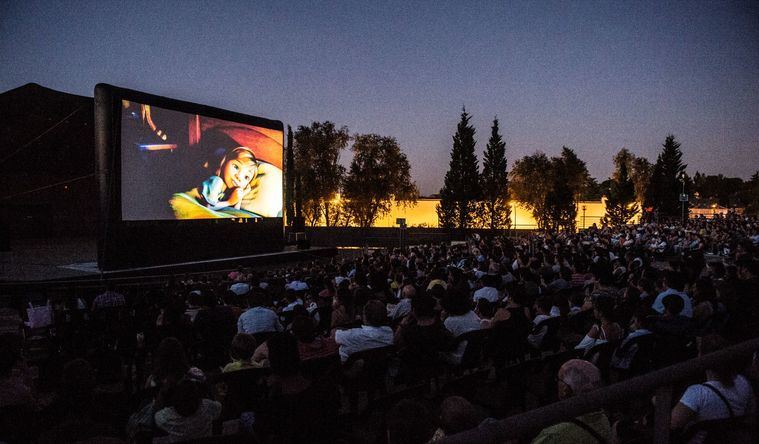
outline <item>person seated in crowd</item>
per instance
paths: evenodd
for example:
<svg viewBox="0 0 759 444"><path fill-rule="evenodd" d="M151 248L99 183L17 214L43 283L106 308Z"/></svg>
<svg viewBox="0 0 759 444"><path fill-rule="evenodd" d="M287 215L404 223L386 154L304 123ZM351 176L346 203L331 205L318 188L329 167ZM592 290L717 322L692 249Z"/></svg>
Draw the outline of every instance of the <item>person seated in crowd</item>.
<svg viewBox="0 0 759 444"><path fill-rule="evenodd" d="M322 337L317 335L315 329L313 321L310 317L302 316L296 316L293 320L291 330L297 341L300 360L303 361L334 355L338 353L338 346L332 337Z"/></svg>
<svg viewBox="0 0 759 444"><path fill-rule="evenodd" d="M481 287L475 291L472 297L473 302L477 303L480 299L484 299L492 303L497 303L501 298L500 292L497 288L500 279L498 275L492 274L485 274L479 279L482 285Z"/></svg>
<svg viewBox="0 0 759 444"><path fill-rule="evenodd" d="M0 335L0 407L18 406L30 409L36 409L40 407L40 404L32 383L31 376L21 354L21 345L19 340L15 335L9 334Z"/></svg>
<svg viewBox="0 0 759 444"><path fill-rule="evenodd" d="M631 320L629 328L630 332L620 343L613 353L610 363L611 367L616 369L623 370L628 370L639 349L637 345L630 342L637 338L653 334L652 330L652 326L654 322L650 308L643 306L637 310Z"/></svg>
<svg viewBox="0 0 759 444"><path fill-rule="evenodd" d="M116 292L116 285L112 282L107 282L105 291L95 297L92 304L91 311L95 312L102 309L116 308L125 306L126 302L124 296L120 293Z"/></svg>
<svg viewBox="0 0 759 444"><path fill-rule="evenodd" d="M536 444L560 443L565 444L584 444L593 442L611 442L612 436L611 426L608 418L602 410L598 410L549 427L542 430L531 443ZM578 359L572 359L563 364L558 371L558 396L560 400L566 399L572 396L590 392L601 387L601 373L597 367L586 361Z"/></svg>
<svg viewBox="0 0 759 444"><path fill-rule="evenodd" d="M61 374L60 387L55 398L48 409L48 412L54 420L56 424L40 437L40 442L77 442L91 440L95 442L119 436L118 432L112 428L109 424L98 417L103 410L111 410L114 406L100 404L96 402L96 382L95 371L90 363L84 359L78 358L66 363Z"/></svg>
<svg viewBox="0 0 759 444"><path fill-rule="evenodd" d="M486 299L483 298L478 300L475 308L475 312L480 319L481 329L491 328L494 321L493 318L495 314L496 309L496 305Z"/></svg>
<svg viewBox="0 0 759 444"><path fill-rule="evenodd" d="M683 431L694 442L702 442L707 436L707 428L699 428L699 423L704 424L708 421L723 420L733 420L712 432L720 435L708 437L712 440L716 438L720 442L750 442L746 438L756 436L755 429L756 400L750 383L744 376L739 374L740 363L730 362L719 362L706 371L706 382L689 386L672 411L670 427L674 430ZM712 334L702 337L699 348L699 356L726 349L730 344L721 336Z"/></svg>
<svg viewBox="0 0 759 444"><path fill-rule="evenodd" d="M663 302L664 298L670 295L675 295L683 300L683 307L680 314L681 315L691 319L693 316L693 307L690 297L684 292L685 284L685 279L681 273L671 270L667 270L664 274L664 278L663 282L664 290L658 294L652 306L654 310L661 314L664 314L664 306Z"/></svg>
<svg viewBox="0 0 759 444"><path fill-rule="evenodd" d="M394 335L394 342L398 349L398 353L401 363L401 374L408 379L412 380L419 376L416 372L423 372L425 368L436 365L438 361L437 357L439 353L450 349L453 339L453 335L441 322L435 309L436 302L432 296L426 294L416 297L412 302L412 312L400 324Z"/></svg>
<svg viewBox="0 0 759 444"><path fill-rule="evenodd" d="M261 368L265 363L254 360L254 356L257 346L255 338L251 335L246 333L238 333L232 341L230 349L230 356L233 361L225 365L222 371L225 373L252 368Z"/></svg>
<svg viewBox="0 0 759 444"><path fill-rule="evenodd" d="M292 311L296 305L304 306L304 303L298 292L291 288L285 291L285 300L286 304L281 311L284 312Z"/></svg>
<svg viewBox="0 0 759 444"><path fill-rule="evenodd" d="M201 397L201 392L196 383L187 379L183 379L173 388L168 405L155 413L155 426L169 435L168 442L178 442L207 437L212 435L212 424L221 414L222 406L219 402Z"/></svg>
<svg viewBox="0 0 759 444"><path fill-rule="evenodd" d="M654 332L663 335L685 338L689 338L695 335L695 331L694 324L691 318L681 315L684 308L683 300L678 294L668 294L663 299L662 304L664 308L664 313L652 326Z"/></svg>
<svg viewBox="0 0 759 444"><path fill-rule="evenodd" d="M440 427L435 433L435 440L445 436L449 436L469 430L473 429L481 425L489 424L497 421L492 418L487 418L470 402L466 398L459 396L450 396L443 400L440 406Z"/></svg>
<svg viewBox="0 0 759 444"><path fill-rule="evenodd" d="M389 314L390 318L394 321L398 320L408 315L411 311L412 300L416 295L416 288L412 285L404 285L401 291L401 298Z"/></svg>
<svg viewBox="0 0 759 444"><path fill-rule="evenodd" d="M187 377L201 381L205 380L205 375L200 369L190 366L182 343L176 338L170 337L162 340L158 346L153 356L153 368L146 382L146 388L157 387L161 387L167 385L174 385L179 381Z"/></svg>
<svg viewBox="0 0 759 444"><path fill-rule="evenodd" d="M457 290L452 284L443 299L443 306L446 316L443 324L454 337L458 337L468 332L482 329L480 320L471 307L471 300L468 295ZM456 349L448 353L444 354L444 359L448 362L455 365L460 363L466 349L467 341L460 341Z"/></svg>
<svg viewBox="0 0 759 444"><path fill-rule="evenodd" d="M622 339L624 331L617 323L613 321L614 305L614 300L608 297L599 296L593 303L594 316L597 322L591 328L579 344L575 345L575 349L587 351L595 345L608 342L615 343Z"/></svg>
<svg viewBox="0 0 759 444"><path fill-rule="evenodd" d="M334 299L332 307L331 322L330 328L334 329L334 328L353 323L356 319L352 294L347 285L348 280L344 280L342 285L338 286Z"/></svg>
<svg viewBox="0 0 759 444"><path fill-rule="evenodd" d="M533 323L533 329L539 325L544 321L551 318L551 310L553 306L551 299L545 296L536 300L534 308L536 314L532 321ZM536 348L540 348L544 338L548 331L548 326L544 326L538 331L534 331L528 335L527 340L529 344Z"/></svg>
<svg viewBox="0 0 759 444"><path fill-rule="evenodd" d="M248 299L250 308L239 316L237 326L238 332L251 334L280 332L284 330L277 314L265 305L266 294L259 292L253 292Z"/></svg>
<svg viewBox="0 0 759 444"><path fill-rule="evenodd" d="M363 316L363 325L358 328L354 328L346 330L335 330L333 334L334 340L339 346L339 353L342 361L345 362L351 354L360 351L393 344L393 332L391 328L386 325L387 319L387 312L384 304L377 300L370 300L364 305Z"/></svg>
<svg viewBox="0 0 759 444"><path fill-rule="evenodd" d="M187 300L187 307L184 313L190 323L193 323L198 313L201 310L204 297L200 290L194 290L189 293Z"/></svg>
<svg viewBox="0 0 759 444"><path fill-rule="evenodd" d="M392 408L385 416L385 421L387 428L387 440L388 444L426 444L432 440L436 430L435 420L429 409L423 404L417 401L411 400L402 400Z"/></svg>

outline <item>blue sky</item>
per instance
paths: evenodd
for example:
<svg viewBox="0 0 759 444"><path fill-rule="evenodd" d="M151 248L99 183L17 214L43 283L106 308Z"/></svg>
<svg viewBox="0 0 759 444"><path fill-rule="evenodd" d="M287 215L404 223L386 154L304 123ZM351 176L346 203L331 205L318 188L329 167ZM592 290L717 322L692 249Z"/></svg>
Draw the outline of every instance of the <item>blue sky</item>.
<svg viewBox="0 0 759 444"><path fill-rule="evenodd" d="M670 2L664 1L604 2L269 2L100 2L0 1L0 92L32 81L62 91L91 96L95 83L102 82L281 120L296 127L317 120L331 120L355 133L373 132L396 137L410 159L415 180L424 194L436 192L443 183L454 130L463 105L472 114L480 151L484 149L493 117L499 116L510 162L539 150L556 155L564 144L574 149L588 164L591 174L603 180L612 172L611 156L623 146L654 161L666 134L673 132L681 143L688 170L747 177L759 168L759 2Z"/></svg>

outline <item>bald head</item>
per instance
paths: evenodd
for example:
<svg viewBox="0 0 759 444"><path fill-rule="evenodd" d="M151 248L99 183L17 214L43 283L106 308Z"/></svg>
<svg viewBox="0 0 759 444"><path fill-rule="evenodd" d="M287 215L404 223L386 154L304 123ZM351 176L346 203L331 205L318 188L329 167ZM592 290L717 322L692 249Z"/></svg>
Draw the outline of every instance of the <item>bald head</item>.
<svg viewBox="0 0 759 444"><path fill-rule="evenodd" d="M601 375L599 369L594 365L587 361L579 359L572 359L563 364L559 370L558 377L560 381L571 389L571 393L564 393L562 397L566 397L572 394L579 394L593 391L601 386ZM561 386L560 388L560 395L562 395Z"/></svg>

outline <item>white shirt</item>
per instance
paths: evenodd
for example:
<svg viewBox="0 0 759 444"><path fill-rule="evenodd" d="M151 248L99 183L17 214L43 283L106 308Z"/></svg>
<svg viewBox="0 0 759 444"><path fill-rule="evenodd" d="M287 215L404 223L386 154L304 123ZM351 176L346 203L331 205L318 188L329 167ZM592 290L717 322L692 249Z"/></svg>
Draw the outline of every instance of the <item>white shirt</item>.
<svg viewBox="0 0 759 444"><path fill-rule="evenodd" d="M445 319L444 326L456 337L468 332L481 329L481 323L480 319L472 310L467 313L459 316L450 316ZM467 341L461 341L456 350L447 354L446 358L450 363L455 364L460 363L466 349Z"/></svg>
<svg viewBox="0 0 759 444"><path fill-rule="evenodd" d="M696 413L695 422L709 420L730 418L729 412L727 407L717 394L710 389L701 385L691 385L685 392L680 400L681 403ZM743 416L754 412L755 402L751 386L744 376L737 375L733 387L726 387L717 381L708 381L707 384L717 389L727 400L736 416Z"/></svg>
<svg viewBox="0 0 759 444"><path fill-rule="evenodd" d="M407 315L411 312L411 299L405 298L399 301L395 306L389 316L393 320L401 318Z"/></svg>
<svg viewBox="0 0 759 444"><path fill-rule="evenodd" d="M664 313L665 309L663 303L663 298L671 294L674 294L679 296L683 299L684 305L683 309L680 314L681 315L692 319L693 313L692 303L690 297L686 293L680 292L674 289L669 288L658 295L653 304L651 308L659 313Z"/></svg>
<svg viewBox="0 0 759 444"><path fill-rule="evenodd" d="M489 287L485 286L475 291L473 295L473 300L475 303L480 299L485 299L492 303L496 302L500 299L500 295L497 289L493 287Z"/></svg>
<svg viewBox="0 0 759 444"><path fill-rule="evenodd" d="M388 326L377 327L371 326L363 325L359 328L355 328L346 330L335 330L335 341L339 346L339 353L342 361L345 362L352 353L393 344L393 330Z"/></svg>
<svg viewBox="0 0 759 444"><path fill-rule="evenodd" d="M265 332L282 332L283 328L276 313L268 308L262 307L254 307L241 314L238 320L238 332L243 333L253 334Z"/></svg>

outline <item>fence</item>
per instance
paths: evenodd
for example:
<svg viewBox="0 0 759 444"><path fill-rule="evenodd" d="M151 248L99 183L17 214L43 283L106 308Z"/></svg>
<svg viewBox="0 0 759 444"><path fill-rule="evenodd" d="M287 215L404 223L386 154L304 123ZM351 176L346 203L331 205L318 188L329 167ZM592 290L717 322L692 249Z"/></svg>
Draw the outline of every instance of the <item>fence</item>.
<svg viewBox="0 0 759 444"><path fill-rule="evenodd" d="M652 393L656 393L656 401L654 417L654 444L668 444L670 436L670 416L672 405L673 385L702 376L704 371L718 363L734 361L751 357L753 353L759 349L759 337L714 353L690 360L584 394L576 396L487 425L448 437L440 442L445 443L475 444L503 442L510 439L527 437L535 434L544 428L590 412L596 411L605 406L622 404L632 399Z"/></svg>

